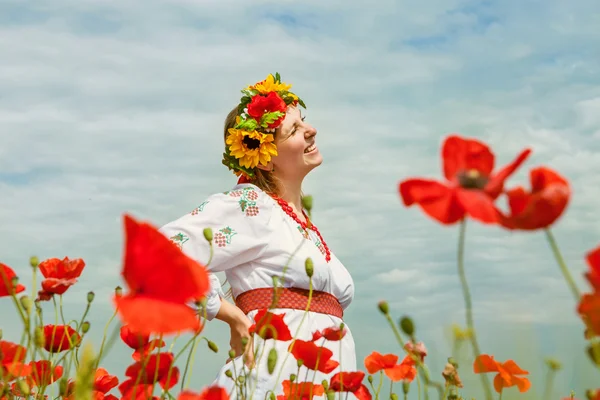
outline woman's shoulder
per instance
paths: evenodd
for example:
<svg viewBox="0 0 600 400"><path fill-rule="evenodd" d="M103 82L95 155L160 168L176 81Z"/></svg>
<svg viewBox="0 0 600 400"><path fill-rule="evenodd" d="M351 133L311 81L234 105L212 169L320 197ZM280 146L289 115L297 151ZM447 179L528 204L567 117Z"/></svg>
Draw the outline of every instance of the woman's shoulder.
<svg viewBox="0 0 600 400"><path fill-rule="evenodd" d="M255 217L262 214L270 214L274 204L274 202L270 196L256 185L246 183L242 184L238 184L229 190L222 192L214 193L204 200L194 211L201 212L212 209L214 212L218 209L229 212L236 213L241 216L251 217Z"/></svg>

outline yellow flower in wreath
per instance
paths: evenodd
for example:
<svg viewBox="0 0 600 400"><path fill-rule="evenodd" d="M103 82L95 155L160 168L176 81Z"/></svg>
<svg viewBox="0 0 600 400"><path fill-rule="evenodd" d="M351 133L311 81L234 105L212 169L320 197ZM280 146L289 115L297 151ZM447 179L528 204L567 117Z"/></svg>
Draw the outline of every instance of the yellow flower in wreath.
<svg viewBox="0 0 600 400"><path fill-rule="evenodd" d="M271 134L264 134L258 131L249 131L232 128L228 130L229 134L226 143L229 147L230 155L240 160L238 165L250 169L255 168L258 164L267 165L270 161L272 156L277 156L277 151L274 143L274 136Z"/></svg>
<svg viewBox="0 0 600 400"><path fill-rule="evenodd" d="M285 83L278 83L275 81L275 77L270 73L266 79L252 86L250 86L245 90L255 90L262 94L267 94L271 92L287 91L293 86Z"/></svg>

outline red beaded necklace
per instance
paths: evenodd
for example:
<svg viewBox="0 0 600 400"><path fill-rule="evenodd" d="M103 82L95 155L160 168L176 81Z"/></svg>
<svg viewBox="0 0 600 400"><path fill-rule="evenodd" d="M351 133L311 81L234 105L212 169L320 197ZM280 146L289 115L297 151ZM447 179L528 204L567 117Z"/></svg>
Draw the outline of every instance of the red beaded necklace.
<svg viewBox="0 0 600 400"><path fill-rule="evenodd" d="M315 232L319 238L322 245L320 249L325 256L326 262L329 262L331 258L330 250L329 249L318 229L310 220L303 210L302 211L303 216L306 218L306 223L300 220L287 201L282 199L276 195L270 193L269 195L276 201L285 213L289 216L305 230L309 229Z"/></svg>

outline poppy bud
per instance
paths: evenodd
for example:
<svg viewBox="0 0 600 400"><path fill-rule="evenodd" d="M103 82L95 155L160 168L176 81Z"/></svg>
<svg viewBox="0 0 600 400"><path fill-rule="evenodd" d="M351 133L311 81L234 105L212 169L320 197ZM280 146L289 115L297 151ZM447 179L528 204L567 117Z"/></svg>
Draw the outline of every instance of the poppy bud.
<svg viewBox="0 0 600 400"><path fill-rule="evenodd" d="M393 393L391 393L390 398L390 400L398 400L398 398L397 394Z"/></svg>
<svg viewBox="0 0 600 400"><path fill-rule="evenodd" d="M119 286L118 285L115 289L115 294L117 297L121 297L122 295L122 288Z"/></svg>
<svg viewBox="0 0 600 400"><path fill-rule="evenodd" d="M553 371L557 371L561 369L562 367L561 363L557 360L553 358L547 358L545 361L546 364L549 369Z"/></svg>
<svg viewBox="0 0 600 400"><path fill-rule="evenodd" d="M39 260L38 257L34 256L30 257L30 266L35 269L36 268L37 268L39 264Z"/></svg>
<svg viewBox="0 0 600 400"><path fill-rule="evenodd" d="M414 334L414 329L415 331L413 320L409 317L405 316L401 318L400 322L400 326L403 332L407 335L412 337Z"/></svg>
<svg viewBox="0 0 600 400"><path fill-rule="evenodd" d="M272 375L274 371L277 361L277 350L273 347L269 352L267 361L268 371L269 375Z"/></svg>
<svg viewBox="0 0 600 400"><path fill-rule="evenodd" d="M1 328L0 330L0 340L1 340L3 336L3 332Z"/></svg>
<svg viewBox="0 0 600 400"><path fill-rule="evenodd" d="M236 357L236 354L234 350L232 350L234 349L230 350L228 354L230 356L228 357L232 359Z"/></svg>
<svg viewBox="0 0 600 400"><path fill-rule="evenodd" d="M586 391L586 398L589 400L595 399L598 393L598 390L594 390L590 389Z"/></svg>
<svg viewBox="0 0 600 400"><path fill-rule="evenodd" d="M204 238L210 243L213 239L213 232L211 228L205 228L203 231Z"/></svg>
<svg viewBox="0 0 600 400"><path fill-rule="evenodd" d="M313 197L310 195L306 195L308 196L303 196L301 199L302 207L310 214L311 211L313 206Z"/></svg>
<svg viewBox="0 0 600 400"><path fill-rule="evenodd" d="M303 363L304 364L303 360L297 360L297 365L299 368L302 367Z"/></svg>
<svg viewBox="0 0 600 400"><path fill-rule="evenodd" d="M313 276L314 272L314 267L313 262L311 258L307 258L305 262L305 267L306 273L309 278Z"/></svg>
<svg viewBox="0 0 600 400"><path fill-rule="evenodd" d="M218 353L218 346L213 342L209 340L207 341L209 349L213 351L214 353Z"/></svg>
<svg viewBox="0 0 600 400"><path fill-rule="evenodd" d="M595 365L600 366L600 343L595 343L597 344L592 344L587 347L587 351L588 355L591 360Z"/></svg>
<svg viewBox="0 0 600 400"><path fill-rule="evenodd" d="M226 370L225 373L226 376L230 378L232 378L233 374L232 374L231 370Z"/></svg>
<svg viewBox="0 0 600 400"><path fill-rule="evenodd" d="M245 377L242 375L238 376L237 379L238 383L243 384L244 384L245 380Z"/></svg>
<svg viewBox="0 0 600 400"><path fill-rule="evenodd" d="M380 301L378 304L379 310L385 315L387 315L389 312L389 307L387 302L385 301Z"/></svg>
<svg viewBox="0 0 600 400"><path fill-rule="evenodd" d="M45 346L45 338L42 327L39 326L35 328L34 335L34 342L37 347L42 348Z"/></svg>
<svg viewBox="0 0 600 400"><path fill-rule="evenodd" d="M20 392L27 397L29 396L30 392L30 388L26 381L24 380L19 380L18 382L17 380L17 385L19 392Z"/></svg>
<svg viewBox="0 0 600 400"><path fill-rule="evenodd" d="M321 383L325 390L326 392L329 388L329 383L328 381L324 379Z"/></svg>
<svg viewBox="0 0 600 400"><path fill-rule="evenodd" d="M13 291L15 290L19 283L19 278L15 276L15 277L12 278L11 282L13 287Z"/></svg>
<svg viewBox="0 0 600 400"><path fill-rule="evenodd" d="M373 377L374 376L370 375L368 377L368 381L371 385L373 382Z"/></svg>
<svg viewBox="0 0 600 400"><path fill-rule="evenodd" d="M89 321L85 321L82 323L81 330L83 334L84 332L84 334L88 332L90 328L90 323Z"/></svg>
<svg viewBox="0 0 600 400"><path fill-rule="evenodd" d="M290 382L293 382L291 383L295 382L297 377L296 374L290 374Z"/></svg>
<svg viewBox="0 0 600 400"><path fill-rule="evenodd" d="M242 347L245 349L248 343L248 338L244 337L241 338Z"/></svg>
<svg viewBox="0 0 600 400"><path fill-rule="evenodd" d="M89 291L87 295L87 299L88 303L92 303L94 299L95 295L93 291Z"/></svg>
<svg viewBox="0 0 600 400"><path fill-rule="evenodd" d="M22 307L28 314L31 309L32 304L31 300L27 295L23 296L19 299Z"/></svg>
<svg viewBox="0 0 600 400"><path fill-rule="evenodd" d="M403 381L402 387L403 391L404 394L408 394L409 392L410 387L410 383L406 381Z"/></svg>
<svg viewBox="0 0 600 400"><path fill-rule="evenodd" d="M68 382L67 378L64 377L60 379L59 384L59 393L61 397L67 397L68 383Z"/></svg>
<svg viewBox="0 0 600 400"><path fill-rule="evenodd" d="M276 400L276 396L275 396L274 392L271 391L269 397L270 400Z"/></svg>
<svg viewBox="0 0 600 400"><path fill-rule="evenodd" d="M328 391L327 394L327 400L335 400L335 392L333 391Z"/></svg>

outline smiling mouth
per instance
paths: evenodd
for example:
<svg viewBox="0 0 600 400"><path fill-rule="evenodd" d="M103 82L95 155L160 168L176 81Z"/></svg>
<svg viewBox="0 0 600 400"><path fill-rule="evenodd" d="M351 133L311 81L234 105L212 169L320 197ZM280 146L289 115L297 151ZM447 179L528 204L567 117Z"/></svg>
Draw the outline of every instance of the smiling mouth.
<svg viewBox="0 0 600 400"><path fill-rule="evenodd" d="M304 154L309 153L317 149L316 145L317 144L313 143L304 150Z"/></svg>

